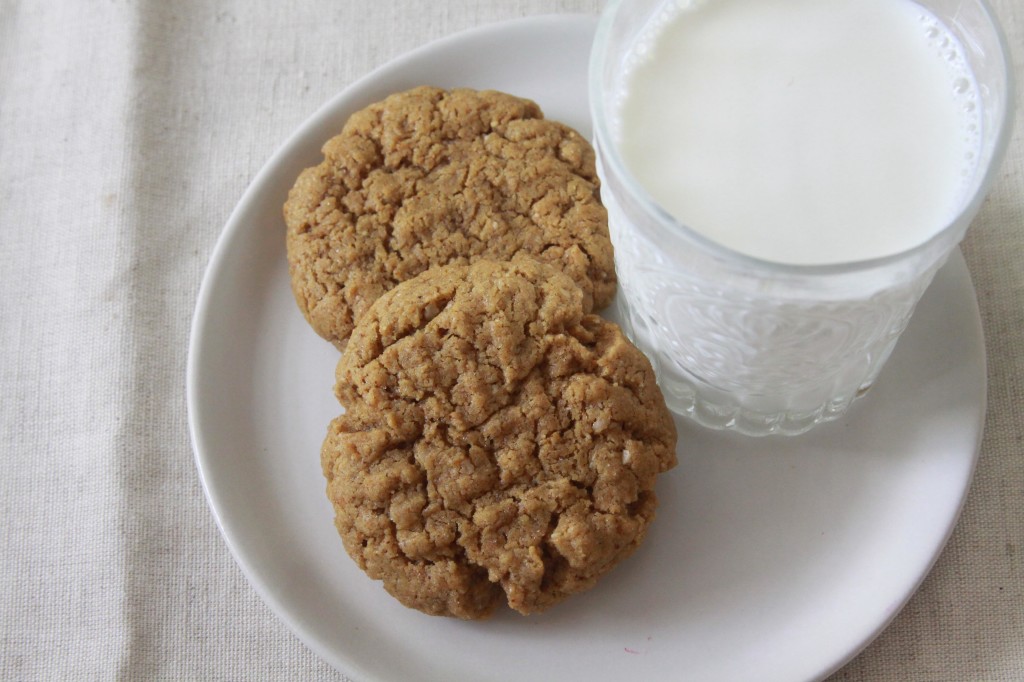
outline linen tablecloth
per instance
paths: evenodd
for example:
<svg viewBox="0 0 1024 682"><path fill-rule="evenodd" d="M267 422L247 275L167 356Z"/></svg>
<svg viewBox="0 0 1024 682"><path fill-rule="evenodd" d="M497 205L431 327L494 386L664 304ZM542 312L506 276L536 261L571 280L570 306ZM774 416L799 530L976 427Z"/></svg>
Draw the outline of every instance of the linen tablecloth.
<svg viewBox="0 0 1024 682"><path fill-rule="evenodd" d="M345 679L304 646L268 609L243 577L218 532L196 474L187 427L184 376L191 317L203 273L221 228L254 174L294 129L326 100L373 68L415 47L472 26L534 14L599 11L597 0L391 0L322 2L110 0L56 1L0 0L0 464L0 539L0 675L5 679ZM849 681L1024 680L1024 147L1020 114L1017 133L997 182L963 247L982 308L988 359L989 407L980 463L957 530L922 587L879 638L831 679ZM1024 5L1017 0L993 0L1015 52L1019 90L1024 69Z"/></svg>

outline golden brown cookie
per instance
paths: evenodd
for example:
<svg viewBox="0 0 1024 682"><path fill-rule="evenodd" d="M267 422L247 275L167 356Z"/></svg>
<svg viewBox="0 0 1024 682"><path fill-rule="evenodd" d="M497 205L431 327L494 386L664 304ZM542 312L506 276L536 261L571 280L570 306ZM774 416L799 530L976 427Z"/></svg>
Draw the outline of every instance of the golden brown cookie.
<svg viewBox="0 0 1024 682"><path fill-rule="evenodd" d="M482 261L433 269L385 293L359 320L337 368L336 395L347 411L332 422L322 449L322 464L342 541L355 562L405 605L430 613L470 619L486 617L503 600L523 614L538 612L591 585L640 544L656 512L655 477L675 465L676 432L647 358L626 339L616 325L584 310L582 293L567 276L526 256L507 262Z"/></svg>
<svg viewBox="0 0 1024 682"><path fill-rule="evenodd" d="M421 87L391 96L351 116L340 134L324 144L324 162L301 173L284 206L292 290L302 312L318 334L343 348L355 321L383 292L435 265L472 262L481 257L505 261L520 251L531 254L567 273L583 290L586 311L608 305L615 291L614 264L605 211L599 200L594 150L577 132L560 123L544 119L536 103L499 92Z"/></svg>

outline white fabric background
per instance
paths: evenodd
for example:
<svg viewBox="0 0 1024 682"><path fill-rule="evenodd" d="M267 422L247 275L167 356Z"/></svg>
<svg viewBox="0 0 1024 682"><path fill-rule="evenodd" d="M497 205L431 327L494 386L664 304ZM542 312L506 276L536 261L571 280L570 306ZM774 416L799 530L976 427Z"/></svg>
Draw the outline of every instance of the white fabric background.
<svg viewBox="0 0 1024 682"><path fill-rule="evenodd" d="M539 13L597 11L598 0L372 0L327 1L0 0L0 506L0 675L5 679L343 679L296 639L250 589L219 535L197 479L187 432L184 378L190 320L201 277L221 227L252 177L285 137L328 98L373 67L426 42L478 24ZM1024 160L1020 115L1017 135L1001 176L964 246L984 316L990 374L989 415L980 464L960 525L922 589L878 640L832 679L898 681L1018 681L1024 678ZM1018 74L1024 74L1024 6L1017 0L994 0L1014 47Z"/></svg>

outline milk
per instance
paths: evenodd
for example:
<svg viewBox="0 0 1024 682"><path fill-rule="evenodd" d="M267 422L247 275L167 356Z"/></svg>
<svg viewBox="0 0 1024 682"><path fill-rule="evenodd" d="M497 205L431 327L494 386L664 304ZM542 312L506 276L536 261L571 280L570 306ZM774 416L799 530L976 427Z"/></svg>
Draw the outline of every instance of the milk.
<svg viewBox="0 0 1024 682"><path fill-rule="evenodd" d="M731 249L765 260L796 264L828 264L888 256L920 244L947 225L964 202L978 153L980 124L977 88L960 45L935 17L909 0L677 0L664 6L631 50L611 127L624 162L653 199L681 223Z"/></svg>

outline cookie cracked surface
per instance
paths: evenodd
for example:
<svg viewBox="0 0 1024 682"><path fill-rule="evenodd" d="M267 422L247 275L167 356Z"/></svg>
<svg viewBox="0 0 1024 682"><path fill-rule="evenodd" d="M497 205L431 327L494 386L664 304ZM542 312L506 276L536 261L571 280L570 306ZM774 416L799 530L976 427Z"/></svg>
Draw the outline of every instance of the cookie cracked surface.
<svg viewBox="0 0 1024 682"><path fill-rule="evenodd" d="M586 312L606 306L615 292L614 265L605 209L599 201L594 152L589 143L568 126L546 119L535 103L496 91L452 90L420 87L391 96L352 115L340 134L325 143L323 162L299 175L284 207L292 289L301 311L317 333L342 349L356 320L385 291L435 265L473 262L480 258L506 260L520 252L531 254L568 274L583 291Z"/></svg>
<svg viewBox="0 0 1024 682"><path fill-rule="evenodd" d="M331 423L322 450L323 469L344 547L362 569L405 605L433 614L471 619L485 617L503 601L522 614L538 612L586 588L639 546L655 514L654 478L675 465L675 429L647 360L623 335L616 325L584 311L583 295L568 277L532 259L519 256L509 263L488 261L437 268L400 285L379 299L360 320L338 365L336 395L347 411Z"/></svg>

